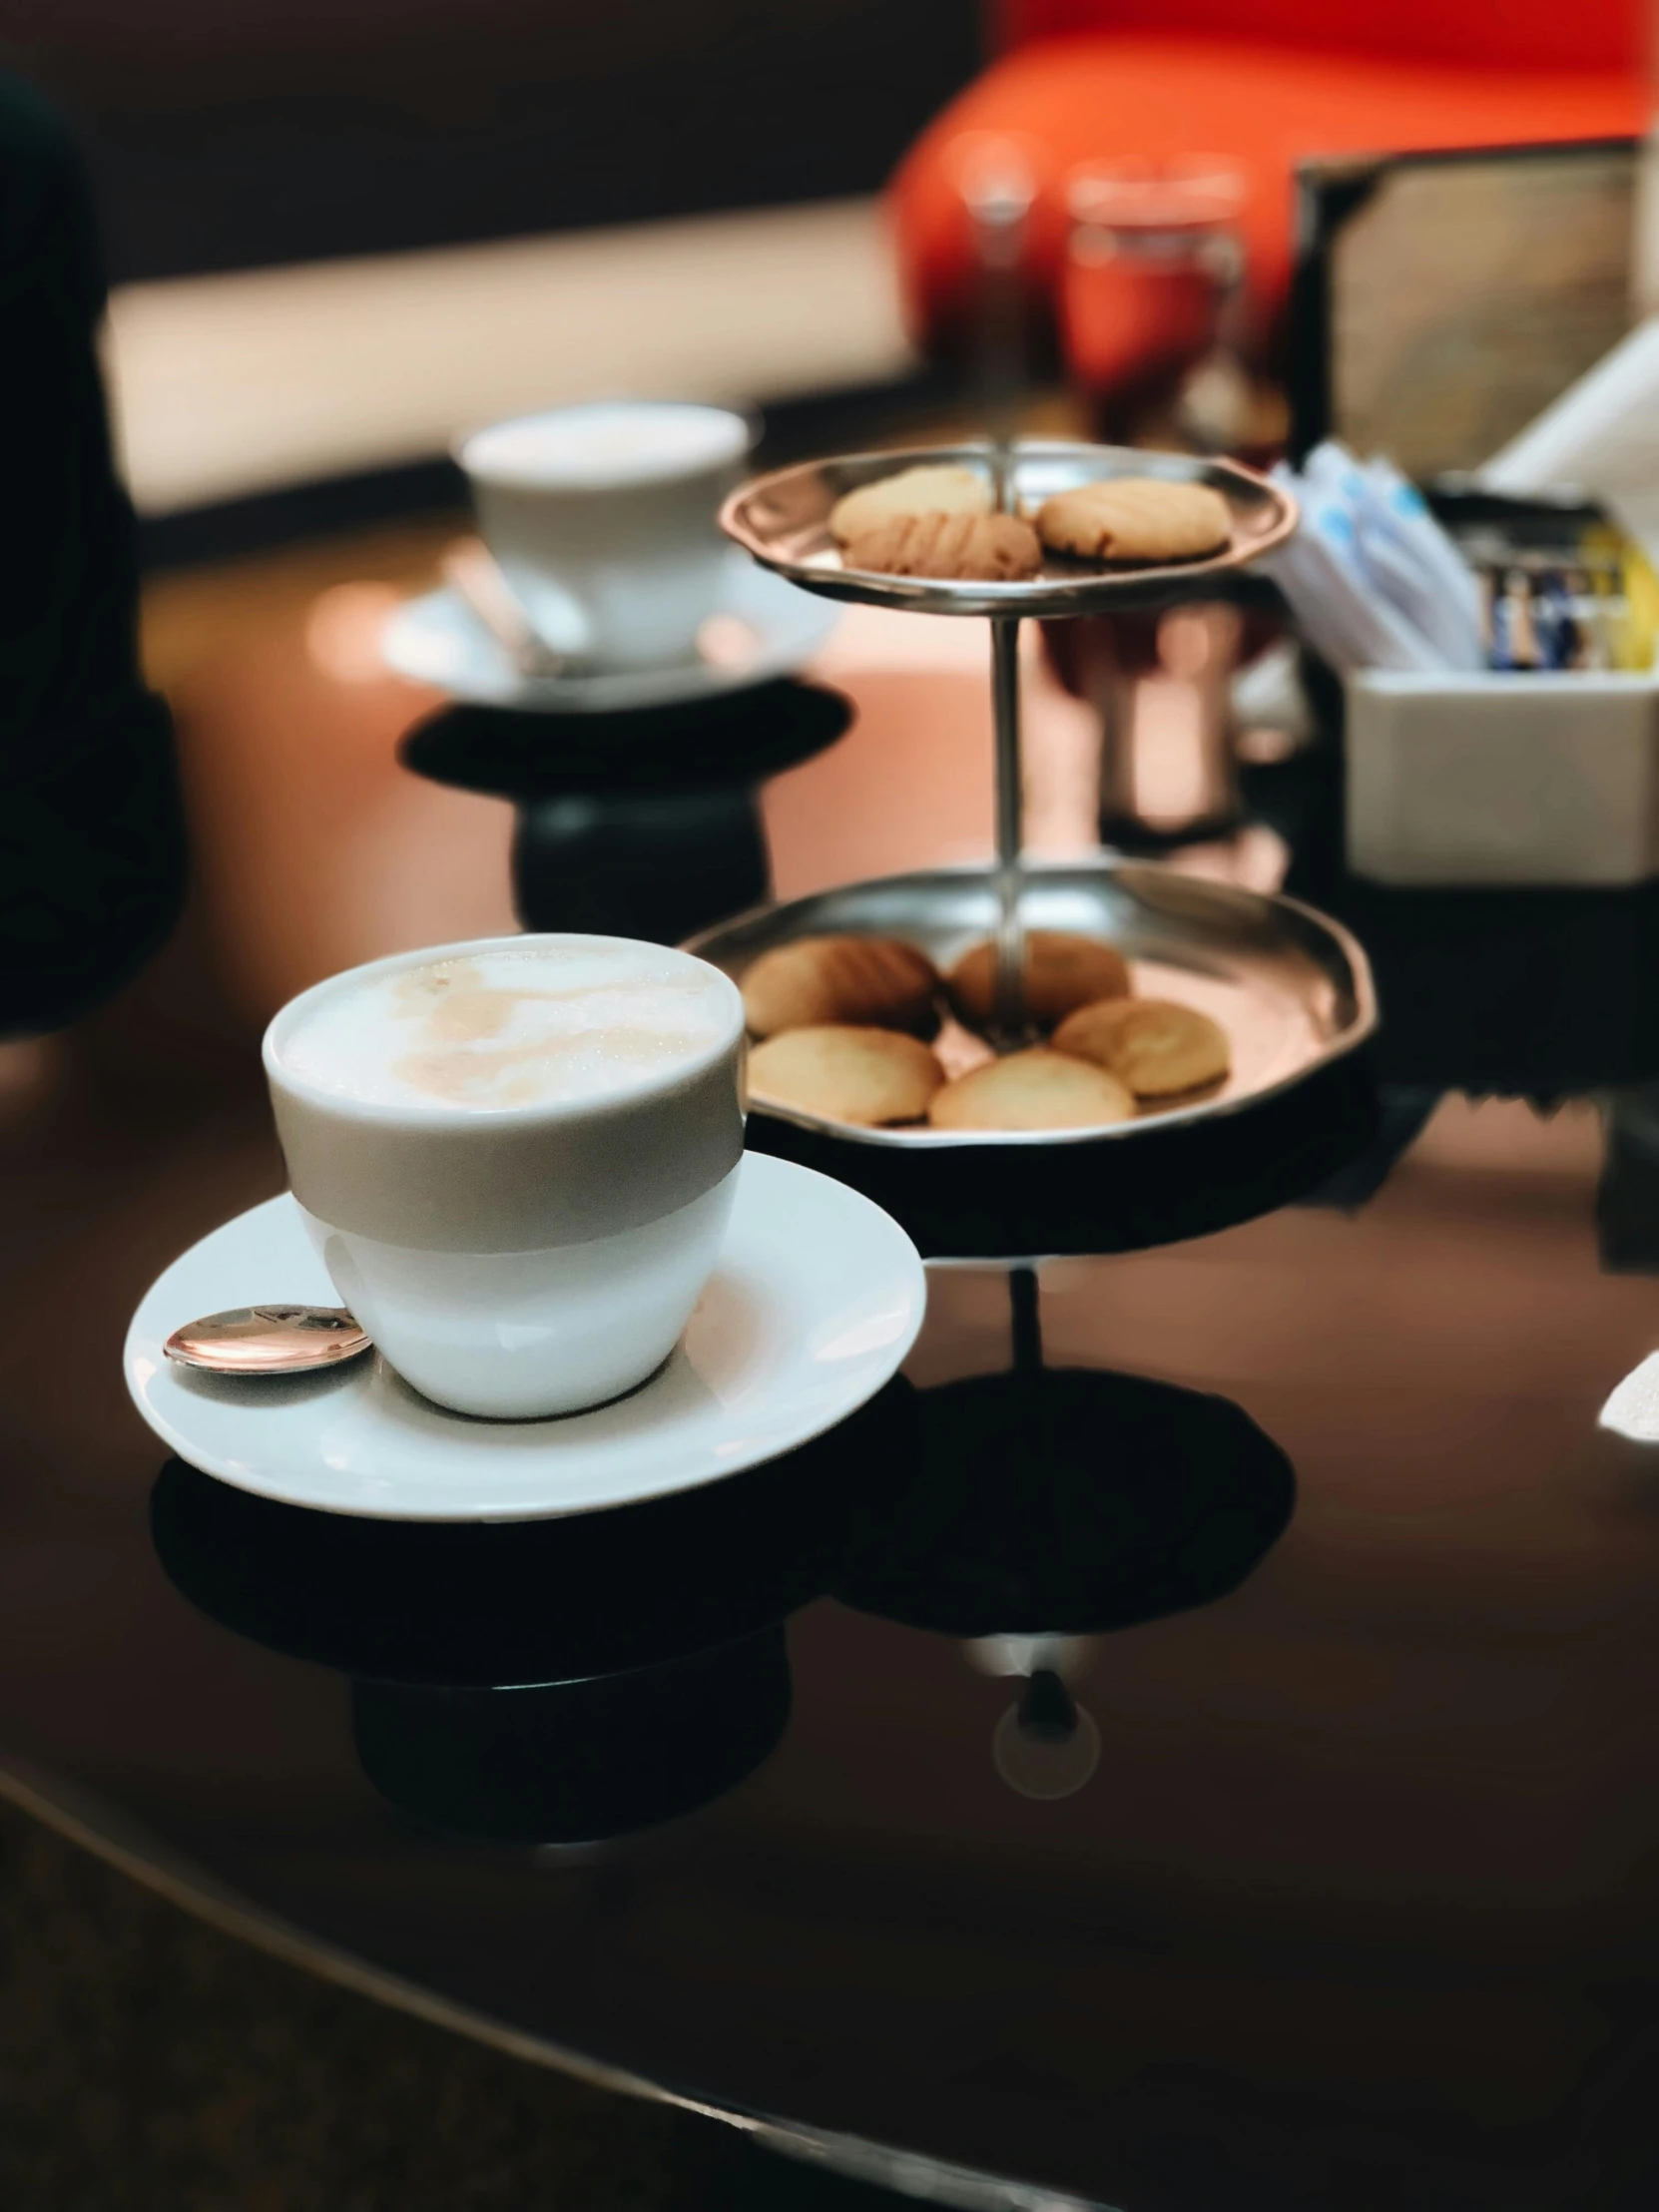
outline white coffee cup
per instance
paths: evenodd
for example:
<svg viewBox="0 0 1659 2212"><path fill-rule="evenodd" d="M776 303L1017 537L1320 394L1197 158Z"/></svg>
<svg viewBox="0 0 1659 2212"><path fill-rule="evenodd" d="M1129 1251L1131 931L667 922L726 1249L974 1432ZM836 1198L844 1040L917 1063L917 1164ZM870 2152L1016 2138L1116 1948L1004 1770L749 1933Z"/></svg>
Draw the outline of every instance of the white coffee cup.
<svg viewBox="0 0 1659 2212"><path fill-rule="evenodd" d="M718 609L730 554L717 523L718 506L737 479L754 433L746 417L720 408L684 402L605 401L517 418L472 433L457 445L485 543L533 628L546 646L578 668L623 670L692 662L701 624Z"/></svg>
<svg viewBox="0 0 1659 2212"><path fill-rule="evenodd" d="M572 1411L616 1397L645 1381L671 1354L712 1272L725 1231L743 1148L741 995L725 975L692 955L620 937L531 935L478 940L396 955L346 971L303 992L276 1015L265 1036L264 1061L294 1198L338 1294L394 1369L431 1400L466 1413L522 1419ZM436 1017L387 1008L442 999L448 1021L482 1003L490 1020L498 988L514 1001L505 1030L423 1051ZM596 999L518 985L546 974L611 977L621 994L662 984L658 996ZM501 1044L538 1020L579 1021L593 1015L552 1058L535 1059L539 1045ZM468 1051L483 1081L531 1088L483 1105L452 1088L471 1079ZM619 1005L660 1026L626 1033L605 1016ZM663 1005L685 1029L662 1037ZM575 1087L548 1095L555 1077Z"/></svg>

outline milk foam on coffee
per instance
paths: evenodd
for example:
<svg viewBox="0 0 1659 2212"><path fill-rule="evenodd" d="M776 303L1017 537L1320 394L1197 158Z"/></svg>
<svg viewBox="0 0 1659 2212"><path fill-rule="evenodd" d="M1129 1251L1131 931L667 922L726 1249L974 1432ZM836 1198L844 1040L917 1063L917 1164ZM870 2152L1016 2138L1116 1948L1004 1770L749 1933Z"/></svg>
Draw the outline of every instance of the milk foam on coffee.
<svg viewBox="0 0 1659 2212"><path fill-rule="evenodd" d="M377 1105L439 1104L488 1112L566 1102L599 1101L659 1077L715 1047L730 1029L731 1015L720 981L644 944L625 948L580 946L493 951L432 962L325 994L280 1046L280 1064L294 1076L335 1095Z"/></svg>
<svg viewBox="0 0 1659 2212"><path fill-rule="evenodd" d="M557 410L496 425L469 438L462 451L463 466L475 473L528 485L601 488L692 474L738 460L749 442L749 429L743 418L723 410L689 403L603 403Z"/></svg>

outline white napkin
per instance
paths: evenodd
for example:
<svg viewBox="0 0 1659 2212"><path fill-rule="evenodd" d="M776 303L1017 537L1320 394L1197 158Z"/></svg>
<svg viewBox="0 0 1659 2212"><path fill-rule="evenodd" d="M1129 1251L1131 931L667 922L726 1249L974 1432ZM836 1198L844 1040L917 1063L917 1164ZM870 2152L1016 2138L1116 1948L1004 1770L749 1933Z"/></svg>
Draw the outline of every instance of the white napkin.
<svg viewBox="0 0 1659 2212"><path fill-rule="evenodd" d="M1598 1417L1598 1425L1642 1443L1659 1442L1659 1354L1652 1354L1621 1381L1611 1392Z"/></svg>
<svg viewBox="0 0 1659 2212"><path fill-rule="evenodd" d="M1659 314L1642 321L1479 470L1479 481L1492 490L1518 495L1548 491L1590 493L1643 548L1650 560L1659 564Z"/></svg>
<svg viewBox="0 0 1659 2212"><path fill-rule="evenodd" d="M1340 673L1367 667L1409 673L1479 670L1485 665L1476 580L1410 485L1384 460L1362 465L1340 444L1329 440L1310 454L1301 476L1280 463L1273 477L1299 499L1302 527L1290 541L1259 564L1280 586L1307 641Z"/></svg>

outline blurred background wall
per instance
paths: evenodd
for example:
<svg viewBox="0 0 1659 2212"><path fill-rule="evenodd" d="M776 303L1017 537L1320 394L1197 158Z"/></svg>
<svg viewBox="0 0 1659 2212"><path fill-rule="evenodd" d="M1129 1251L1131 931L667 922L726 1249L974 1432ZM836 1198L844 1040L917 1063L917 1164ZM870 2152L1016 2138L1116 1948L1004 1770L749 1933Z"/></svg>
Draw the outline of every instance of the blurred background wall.
<svg viewBox="0 0 1659 2212"><path fill-rule="evenodd" d="M93 166L115 282L873 192L911 139L982 59L977 0L0 0L0 64L33 81L71 117Z"/></svg>

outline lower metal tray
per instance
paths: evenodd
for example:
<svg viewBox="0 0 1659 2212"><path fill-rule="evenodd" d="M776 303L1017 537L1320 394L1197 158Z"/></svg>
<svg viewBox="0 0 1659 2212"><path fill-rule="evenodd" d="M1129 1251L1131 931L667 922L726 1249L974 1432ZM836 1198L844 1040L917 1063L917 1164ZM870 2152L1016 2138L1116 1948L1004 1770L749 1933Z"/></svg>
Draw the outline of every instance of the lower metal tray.
<svg viewBox="0 0 1659 2212"><path fill-rule="evenodd" d="M1215 1120L1289 1090L1360 1047L1378 1025L1375 998L1366 954L1341 924L1296 901L1207 880L1153 864L1103 859L1074 863L1026 864L1020 903L1024 927L1080 932L1110 941L1129 959L1137 994L1177 999L1210 1013L1229 1032L1234 1066L1227 1081L1204 1096L1109 1127L1030 1132L946 1131L918 1128L865 1128L757 1100L751 1112L854 1145L915 1152L966 1148L982 1151L1132 1143L1151 1132ZM995 931L998 899L991 867L972 865L863 881L752 911L699 934L687 946L738 979L760 954L803 936L831 933L891 935L917 945L942 968ZM951 1074L989 1055L987 1048L948 1023L937 1047Z"/></svg>

